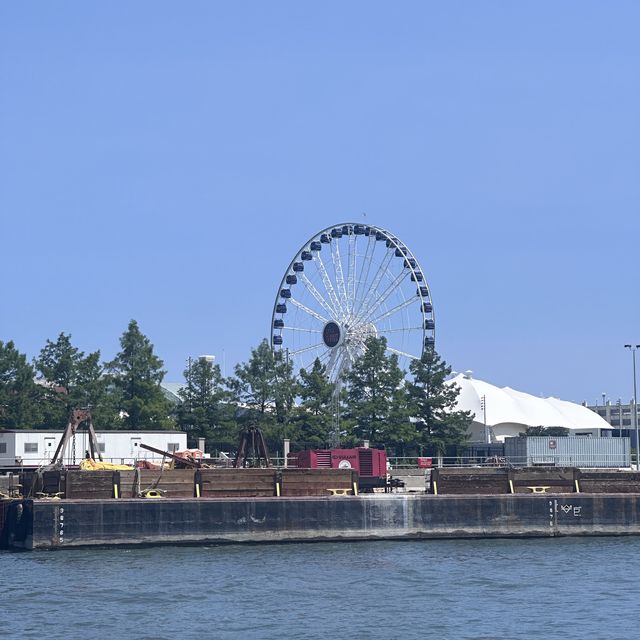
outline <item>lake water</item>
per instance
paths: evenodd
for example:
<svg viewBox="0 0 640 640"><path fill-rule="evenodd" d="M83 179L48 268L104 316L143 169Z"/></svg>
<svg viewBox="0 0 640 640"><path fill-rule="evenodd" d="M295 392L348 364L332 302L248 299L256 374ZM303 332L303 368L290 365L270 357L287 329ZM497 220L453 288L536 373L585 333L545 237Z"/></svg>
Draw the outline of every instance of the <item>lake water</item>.
<svg viewBox="0 0 640 640"><path fill-rule="evenodd" d="M60 638L89 640L205 638L381 638L490 639L499 638L628 639L640 636L640 538L567 538L561 539L381 542L124 548L13 553L0 551L0 638Z"/></svg>

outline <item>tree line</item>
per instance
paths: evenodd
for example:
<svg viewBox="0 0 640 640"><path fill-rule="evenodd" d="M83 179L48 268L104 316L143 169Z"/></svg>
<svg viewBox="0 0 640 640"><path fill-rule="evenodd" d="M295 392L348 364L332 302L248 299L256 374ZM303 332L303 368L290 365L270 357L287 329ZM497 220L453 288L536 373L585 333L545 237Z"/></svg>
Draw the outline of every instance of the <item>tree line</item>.
<svg viewBox="0 0 640 640"><path fill-rule="evenodd" d="M373 446L385 446L397 455L443 452L447 446L465 443L472 414L455 410L459 388L445 382L452 370L433 349L425 351L421 359L412 361L408 374L400 369L396 354L387 355L385 338L369 337L361 357L352 365L339 389L329 380L325 366L318 359L308 368L295 372L292 363L279 352L274 352L265 339L252 352L248 360L235 366L234 375L224 378L218 365L205 358L191 359L184 372L184 384L178 392L180 403L171 402L160 385L166 373L150 339L142 333L136 321L132 320L120 338L120 350L112 361L102 361L100 351L84 353L72 344L70 335L61 333L55 341L48 341L31 363L12 341L0 342L0 429L63 429L73 408L90 407L96 429L148 430L179 429L187 433L190 446L195 446L199 438L205 438L208 450L235 450L241 429L255 425L262 430L272 451L281 450L283 438L291 439L292 449L358 445L366 439Z"/></svg>

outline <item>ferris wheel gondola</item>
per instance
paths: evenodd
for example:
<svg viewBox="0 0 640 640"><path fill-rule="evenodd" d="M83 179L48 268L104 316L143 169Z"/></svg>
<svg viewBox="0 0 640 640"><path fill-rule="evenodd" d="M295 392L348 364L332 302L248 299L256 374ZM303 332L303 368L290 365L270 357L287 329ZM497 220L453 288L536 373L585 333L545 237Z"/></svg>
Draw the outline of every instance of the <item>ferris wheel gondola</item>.
<svg viewBox="0 0 640 640"><path fill-rule="evenodd" d="M353 223L343 223L322 230L302 245L288 266L278 288L271 317L271 346L277 354L284 355L293 362L296 369L309 368L317 358L325 365L330 380L337 382L364 351L366 340L371 336L386 337L388 352L398 356L400 366L406 370L412 359L420 358L425 349L434 347L435 339L435 319L431 293L422 269L414 255L403 242L386 230L376 226Z"/></svg>

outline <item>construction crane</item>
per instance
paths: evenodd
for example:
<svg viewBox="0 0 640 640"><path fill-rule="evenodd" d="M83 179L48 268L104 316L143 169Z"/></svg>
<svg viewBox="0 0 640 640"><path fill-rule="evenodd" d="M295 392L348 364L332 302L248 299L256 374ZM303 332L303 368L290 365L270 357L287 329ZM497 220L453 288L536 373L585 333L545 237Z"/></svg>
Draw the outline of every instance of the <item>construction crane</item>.
<svg viewBox="0 0 640 640"><path fill-rule="evenodd" d="M89 437L89 449L88 453L93 460L97 459L102 462L103 459L99 449L96 432L93 426L91 412L87 409L74 409L60 441L52 458L48 465L41 467L41 471L49 471L64 468L64 460L67 448L71 440L75 435L80 425L85 422L87 423L87 429Z"/></svg>
<svg viewBox="0 0 640 640"><path fill-rule="evenodd" d="M165 457L171 458L176 468L208 468L208 465L203 464L201 460L195 458L191 455L187 454L187 455L180 456L170 452L161 450L146 444L140 443L138 446L143 449L159 454Z"/></svg>
<svg viewBox="0 0 640 640"><path fill-rule="evenodd" d="M233 464L233 468L248 467L270 467L271 465L265 441L262 433L258 427L250 427L242 432L238 449Z"/></svg>

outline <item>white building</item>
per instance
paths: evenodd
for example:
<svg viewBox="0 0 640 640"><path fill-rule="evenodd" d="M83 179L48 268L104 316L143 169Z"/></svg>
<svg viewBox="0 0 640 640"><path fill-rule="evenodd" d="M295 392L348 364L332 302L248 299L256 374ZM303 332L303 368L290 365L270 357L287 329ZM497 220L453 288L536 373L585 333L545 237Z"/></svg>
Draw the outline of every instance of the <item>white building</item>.
<svg viewBox="0 0 640 640"><path fill-rule="evenodd" d="M501 388L472 377L471 372L454 376L448 383L459 385L460 392L456 409L470 412L475 415L471 428L471 441L476 442L503 442L506 436L517 436L528 427L542 426L547 427L562 427L570 430L568 435L594 437L610 435L613 429L602 417L582 405L550 397L546 398L538 397L506 387Z"/></svg>
<svg viewBox="0 0 640 640"><path fill-rule="evenodd" d="M98 447L105 461L123 464L131 464L138 459L159 462L162 456L138 447L142 443L164 451L179 451L187 449L187 437L184 432L174 431L97 431ZM0 468L38 467L51 461L62 435L63 431L23 430L0 430ZM75 438L75 460L74 456L74 437L70 440L64 460L65 465L79 464L89 447L88 434L87 429L78 429Z"/></svg>

